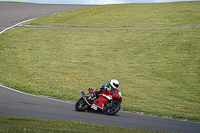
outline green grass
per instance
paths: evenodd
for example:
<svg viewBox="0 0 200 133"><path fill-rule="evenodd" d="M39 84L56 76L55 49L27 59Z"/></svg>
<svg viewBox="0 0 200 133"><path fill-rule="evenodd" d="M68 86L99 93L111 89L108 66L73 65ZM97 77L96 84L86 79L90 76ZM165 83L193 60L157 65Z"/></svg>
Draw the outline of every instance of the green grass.
<svg viewBox="0 0 200 133"><path fill-rule="evenodd" d="M30 93L56 97L73 100L80 99L80 92L90 87L97 88L115 78L120 81L120 86L123 96L122 108L146 113L185 119L196 120L200 120L200 41L200 28L189 28L185 29L178 28L176 29L62 29L18 29L10 30L0 35L0 83L4 84L10 87ZM89 7L40 18L29 24L64 26L199 26L199 2L179 2L177 3L149 4L135 4L96 6ZM122 15L129 17L122 17Z"/></svg>
<svg viewBox="0 0 200 133"><path fill-rule="evenodd" d="M84 26L89 27L122 27L120 26L126 27L130 26L132 27L143 26L148 27L148 26L152 27L159 26L199 26L200 22L200 1L193 2L177 2L171 3L137 4L129 4L113 5L95 6L83 8L61 13L48 16L42 17L30 22L29 25L61 26L80 27Z"/></svg>
<svg viewBox="0 0 200 133"><path fill-rule="evenodd" d="M199 76L200 69L199 64L200 50L199 46L200 38L200 28L191 28L187 29L97 29L70 29L66 30L52 29L17 29L8 31L0 36L1 60L0 81L7 86L31 93L51 96L73 100L77 100L81 96L80 92L90 87L97 88L108 82L113 78L117 78L120 82L120 86L123 96L122 108L137 111L153 114L196 120L200 120L200 87Z"/></svg>
<svg viewBox="0 0 200 133"><path fill-rule="evenodd" d="M0 115L0 132L3 133L23 133L21 132L36 133L40 132L45 133L53 133L57 132L68 133L90 133L95 131L97 133L107 132L108 133L119 133L123 132L130 133L136 132L134 133L156 133L153 131L145 131L134 129L125 128L119 127L107 126L92 124L87 124L79 122L69 121L64 121L46 120L42 119L26 118L18 117L4 116Z"/></svg>

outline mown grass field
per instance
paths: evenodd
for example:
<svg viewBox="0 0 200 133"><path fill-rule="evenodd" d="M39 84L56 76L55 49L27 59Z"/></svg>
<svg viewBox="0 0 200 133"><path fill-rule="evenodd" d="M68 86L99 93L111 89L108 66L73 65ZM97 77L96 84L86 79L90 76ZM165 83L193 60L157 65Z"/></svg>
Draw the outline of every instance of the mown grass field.
<svg viewBox="0 0 200 133"><path fill-rule="evenodd" d="M200 28L178 28L176 29L62 29L14 29L1 34L0 39L0 67L0 82L10 87L30 93L51 96L73 100L77 100L81 96L79 91L86 90L90 87L97 88L115 78L119 80L123 97L122 108L146 113L185 119L196 120L200 120L200 58ZM71 11L41 18L30 22L30 24L37 25L72 26L199 26L199 22L200 2L181 2L177 3L151 4L105 5L107 6L95 6ZM126 16L122 19L122 12ZM120 17L115 17L117 13ZM167 22L162 20L166 18ZM136 8L138 13L135 12ZM108 15L110 19L107 19Z"/></svg>
<svg viewBox="0 0 200 133"><path fill-rule="evenodd" d="M199 0L194 2L184 2L164 3L130 4L113 5L97 6L93 6L74 10L57 14L52 15L40 18L36 20L30 22L29 24L34 25L56 26L85 27L136 27L142 26L146 27L167 26L199 26L200 22L200 4Z"/></svg>
<svg viewBox="0 0 200 133"><path fill-rule="evenodd" d="M37 132L46 133L57 133L55 132L64 133L89 133L94 131L97 133L107 132L108 133L119 133L123 132L130 133L136 132L134 133L157 133L153 131L145 131L134 129L124 128L120 127L104 126L105 125L88 124L79 122L75 122L71 121L70 122L66 121L60 121L50 120L38 119L28 118L16 117L4 116L0 115L0 132L3 133L39 133Z"/></svg>

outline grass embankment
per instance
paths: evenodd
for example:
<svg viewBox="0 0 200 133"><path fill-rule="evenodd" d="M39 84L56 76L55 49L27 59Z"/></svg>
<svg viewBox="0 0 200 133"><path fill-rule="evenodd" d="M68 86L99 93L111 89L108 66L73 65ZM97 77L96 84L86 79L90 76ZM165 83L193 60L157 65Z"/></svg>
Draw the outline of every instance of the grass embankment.
<svg viewBox="0 0 200 133"><path fill-rule="evenodd" d="M35 133L39 133L37 132L46 133L54 133L59 132L67 133L65 132L74 133L88 133L92 132L99 133L105 132L112 133L120 133L122 132L131 133L135 132L140 133L156 133L153 131L145 131L134 129L125 128L119 127L106 126L93 124L87 124L79 122L58 121L52 120L35 119L31 118L14 117L6 116L1 116L0 114L0 132L3 133L28 133L26 132Z"/></svg>
<svg viewBox="0 0 200 133"><path fill-rule="evenodd" d="M123 101L122 108L162 115L194 119L199 119L199 57L199 40L200 28L195 29L146 29L130 30L126 29L122 30L115 29L107 30L96 30L84 29L80 30L72 29L68 30L46 29L16 29L5 33L1 35L1 81L8 86L30 93L46 95L74 100L77 100L80 96L80 91L85 90L90 87L96 88L107 82L113 78L117 78L121 83L121 88L123 96Z"/></svg>
<svg viewBox="0 0 200 133"><path fill-rule="evenodd" d="M200 22L200 1L194 2L178 2L170 3L138 4L129 4L113 5L99 6L95 6L84 8L73 10L40 18L36 20L30 22L31 25L57 26L84 27L136 27L142 26L146 27L167 26L199 26Z"/></svg>
<svg viewBox="0 0 200 133"><path fill-rule="evenodd" d="M8 31L0 36L1 75L0 80L2 83L10 87L34 94L39 94L63 98L67 99L76 100L80 97L80 91L85 90L90 87L97 88L111 79L116 77L120 82L120 86L123 96L122 108L132 110L153 114L193 120L200 120L200 66L200 43L200 28L192 28L188 29L70 29L66 30L54 29L17 29ZM115 26L108 23L111 19L115 22L116 26L130 26L131 19L133 26L191 26L199 24L199 19L197 14L200 10L198 2L182 2L180 3L171 3L159 4L150 4L111 5L85 8L41 18L31 22L31 24L48 25L53 25L57 23L55 26L96 26L92 23L83 21L93 19L100 27L102 22L104 26ZM110 17L118 13L124 14L127 16L120 20L120 17ZM147 16L152 18L150 19L137 20L138 18ZM178 19L176 14L181 15L182 17ZM96 16L102 16L97 21ZM172 8L176 11L170 13L168 10L172 12ZM62 20L64 15L67 20ZM147 14L152 10L153 14ZM173 25L174 23L175 19L177 25ZM133 11L135 14L130 17ZM93 12L93 16L88 14ZM109 15L110 19L105 19ZM77 25L69 24L73 22ZM162 20L166 18L167 22ZM102 11L106 11L101 15ZM80 18L81 15L85 17ZM190 16L189 18L183 16ZM79 25L78 20L81 21ZM61 25L63 23L68 25Z"/></svg>

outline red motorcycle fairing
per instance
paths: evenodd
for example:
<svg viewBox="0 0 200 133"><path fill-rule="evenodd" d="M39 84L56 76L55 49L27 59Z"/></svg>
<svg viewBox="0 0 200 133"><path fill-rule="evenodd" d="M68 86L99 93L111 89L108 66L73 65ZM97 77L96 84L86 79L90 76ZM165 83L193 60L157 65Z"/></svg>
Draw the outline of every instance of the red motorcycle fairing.
<svg viewBox="0 0 200 133"><path fill-rule="evenodd" d="M95 110L98 110L99 107L102 111L104 106L104 104L108 101L102 94L98 99L97 98L93 104L92 104L91 108Z"/></svg>
<svg viewBox="0 0 200 133"><path fill-rule="evenodd" d="M101 111L105 113L107 115L113 115L117 113L120 110L121 106L122 98L121 91L119 89L115 89L115 87L111 92L107 91L102 91L99 95L98 93L98 98L94 100L94 101L90 99L90 95L95 91L91 88L88 89L89 93L90 94L85 95L84 91L81 92L82 97L77 101L75 105L75 109L78 111L86 111L86 110L90 111L91 109L97 111Z"/></svg>
<svg viewBox="0 0 200 133"><path fill-rule="evenodd" d="M121 103L122 98L120 96L117 95L119 95L117 91L118 90L114 90L113 92L104 91L97 95L100 97L96 99L92 105L91 108L95 110L99 110L97 109L103 110L105 103L110 100L110 101L115 98L118 99L119 103L120 101L120 105ZM120 99L117 98L119 98L120 97Z"/></svg>

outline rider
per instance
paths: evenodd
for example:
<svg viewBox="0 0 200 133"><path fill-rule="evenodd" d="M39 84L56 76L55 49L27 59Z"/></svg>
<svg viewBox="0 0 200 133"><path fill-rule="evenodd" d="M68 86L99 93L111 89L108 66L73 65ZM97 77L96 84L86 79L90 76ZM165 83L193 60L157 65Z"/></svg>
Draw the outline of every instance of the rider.
<svg viewBox="0 0 200 133"><path fill-rule="evenodd" d="M114 88L118 89L119 85L119 81L115 79L112 79L110 82L104 85L100 88L95 90L95 92L91 94L90 99L95 99L93 98L97 97L97 95L101 93L103 91L107 91L112 92L113 88Z"/></svg>

